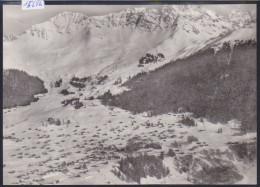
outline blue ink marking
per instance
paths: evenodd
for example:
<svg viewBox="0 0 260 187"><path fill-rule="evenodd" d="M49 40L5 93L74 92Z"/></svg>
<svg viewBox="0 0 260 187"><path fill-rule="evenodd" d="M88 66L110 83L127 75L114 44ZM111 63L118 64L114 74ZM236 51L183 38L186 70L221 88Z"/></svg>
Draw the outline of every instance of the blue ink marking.
<svg viewBox="0 0 260 187"><path fill-rule="evenodd" d="M23 7L27 9L33 8L36 7L34 8L41 7L43 8L44 6L44 1L42 0L27 0L23 5Z"/></svg>

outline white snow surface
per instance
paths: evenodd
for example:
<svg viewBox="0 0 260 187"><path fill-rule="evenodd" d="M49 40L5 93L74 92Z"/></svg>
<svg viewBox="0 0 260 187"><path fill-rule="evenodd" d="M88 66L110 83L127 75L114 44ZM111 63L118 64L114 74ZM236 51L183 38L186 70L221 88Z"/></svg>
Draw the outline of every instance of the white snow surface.
<svg viewBox="0 0 260 187"><path fill-rule="evenodd" d="M175 59L183 58L208 47L218 46L227 41L256 40L256 32L255 19L246 14L235 11L228 17L222 17L211 11L194 5L173 5L149 10L142 8L131 8L121 12L100 16L87 16L80 13L64 12L42 23L36 24L19 36L6 36L3 45L3 63L4 69L13 68L24 70L30 74L39 76L44 82L49 92L42 95L38 102L26 106L3 110L3 131L4 137L11 136L15 139L3 139L4 184L129 184L115 176L111 171L116 166L118 161L124 154L113 150L105 153L100 152L104 147L115 146L122 149L129 139L135 136L145 137L162 145L162 150L145 150L149 153L157 155L162 151L167 152L175 140L184 144L177 154L183 152L199 156L204 147L200 147L194 150L188 150L196 144L186 144L187 136L192 135L197 137L200 142L205 142L206 149L218 149L225 152L228 142L253 141L256 137L256 133L250 133L234 136L238 132L237 128L241 122L233 120L227 124L213 124L204 119L202 123L199 119L194 119L199 126L187 127L179 123L181 116L186 114L166 114L150 117L145 113L135 115L122 109L105 106L97 100L90 101L83 99L93 95L97 96L109 90L113 93L119 93L125 89L113 83L120 77L124 81L140 72L153 70ZM141 184L190 184L185 173L180 174L174 164L174 158L166 157L163 162L170 168L170 175L161 179L150 177L141 179ZM93 86L89 85L81 91L70 86L69 81L73 75L80 77L91 76L95 79L100 76L108 75L108 80L103 84ZM243 180L238 184L256 184L256 166L249 167L235 158L234 162L238 169L240 174L245 174ZM84 103L84 107L77 110L70 106L63 107L60 102L73 96L64 96L59 93L63 88L68 88ZM147 53L155 54L162 53L166 57L163 61L138 67L139 59ZM59 76L63 79L63 87L50 89L50 82L56 81ZM48 118L60 119L62 123L61 127L47 122ZM148 121L157 125L159 121L163 126L147 127ZM216 133L219 128L223 128L223 133ZM86 164L86 168L82 168L82 164ZM165 140L158 136L163 135ZM70 124L65 123L70 119Z"/></svg>

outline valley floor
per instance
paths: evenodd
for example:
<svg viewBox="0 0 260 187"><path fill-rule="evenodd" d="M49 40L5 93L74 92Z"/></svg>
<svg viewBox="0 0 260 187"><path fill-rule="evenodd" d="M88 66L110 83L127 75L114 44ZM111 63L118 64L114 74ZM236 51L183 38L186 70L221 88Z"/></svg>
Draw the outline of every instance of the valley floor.
<svg viewBox="0 0 260 187"><path fill-rule="evenodd" d="M226 164L243 177L227 183L256 184L256 160L249 163L238 157L230 150L228 144L237 144L241 142L256 142L256 133L241 134L235 123L221 124L212 124L203 119L195 119L197 126L188 127L181 123L182 116L191 114L175 114L171 113L148 118L146 113L134 115L128 112L118 108L107 107L101 104L99 100L84 100L84 106L79 109L75 109L71 106L62 107L61 102L66 96L62 96L54 89L51 94L47 93L37 102L27 106L3 110L3 132L4 136L3 145L3 179L5 185L10 184L123 184L136 183L123 181L113 174L112 170L118 167L118 161L129 154L124 149L131 138L147 142L153 142L161 145L161 149L147 148L142 148L130 154L141 152L146 152L150 155L159 156L163 151L165 155L162 163L170 169L170 174L164 178L158 179L154 177L141 178L140 184L180 184L201 183L199 168L205 165L212 167L219 163ZM184 172L180 169L183 164L182 159L187 155L192 155L193 159L189 172ZM60 119L61 125L51 124L47 118ZM176 154L172 158L167 153L171 147ZM197 140L189 142L189 136L195 136ZM222 127L222 133L216 132ZM177 141L178 146L173 146ZM194 163L199 167L193 167Z"/></svg>

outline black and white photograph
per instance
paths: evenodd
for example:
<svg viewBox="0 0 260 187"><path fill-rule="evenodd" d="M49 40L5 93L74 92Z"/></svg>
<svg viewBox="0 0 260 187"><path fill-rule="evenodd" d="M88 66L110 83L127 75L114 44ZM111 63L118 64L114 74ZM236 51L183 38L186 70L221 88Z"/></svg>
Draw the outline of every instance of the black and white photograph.
<svg viewBox="0 0 260 187"><path fill-rule="evenodd" d="M3 4L3 162L3 185L86 185L169 184L173 185L214 184L257 184L257 21L257 4L167 4L125 4L45 5L43 9L36 10L22 10L21 5Z"/></svg>

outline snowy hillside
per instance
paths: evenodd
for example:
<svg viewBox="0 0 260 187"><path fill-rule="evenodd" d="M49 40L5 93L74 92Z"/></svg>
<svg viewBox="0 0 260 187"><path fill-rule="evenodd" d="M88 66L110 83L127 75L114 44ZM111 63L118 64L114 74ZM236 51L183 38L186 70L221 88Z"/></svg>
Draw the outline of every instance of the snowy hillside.
<svg viewBox="0 0 260 187"><path fill-rule="evenodd" d="M220 16L210 10L193 5L174 5L170 6L166 6L156 9L132 8L116 13L112 13L102 16L87 16L81 13L64 12L56 16L45 22L34 25L23 33L18 39L11 42L4 42L4 68L13 68L22 69L31 74L36 75L48 82L57 79L57 77L66 75L71 76L75 74L79 76L86 75L96 75L99 73L102 75L109 75L109 80L114 81L120 77L124 80L130 76L134 75L143 70L147 71L160 66L174 59L185 57L215 42L228 36L233 31L239 32L239 27L245 27L250 21L255 20L248 14L243 14L236 11L230 14L231 18ZM165 57L164 61L156 64L147 65L143 68L137 68L138 60L148 52L152 54L162 53ZM255 38L255 28L249 29L251 33L250 37ZM248 38L248 34L243 36Z"/></svg>
<svg viewBox="0 0 260 187"><path fill-rule="evenodd" d="M234 10L227 16L221 16L210 10L194 5L166 5L155 9L141 8L131 8L101 16L91 16L75 12L63 12L43 22L34 25L19 36L12 35L4 36L3 49L3 69L17 69L3 72L17 72L18 76L5 76L5 83L4 87L10 108L3 109L3 174L4 184L19 184L28 185L51 184L71 185L92 184L256 184L256 132L245 128L244 121L255 128L255 101L256 63L256 17L248 13ZM21 92L25 94L26 102L21 102ZM215 117L213 122L210 117Z"/></svg>

